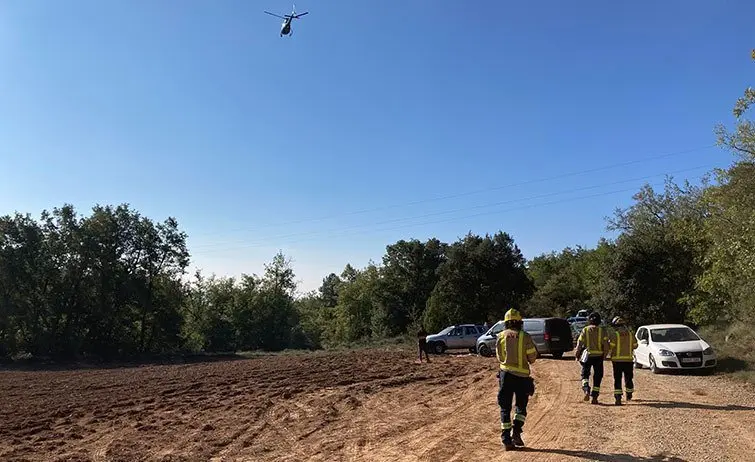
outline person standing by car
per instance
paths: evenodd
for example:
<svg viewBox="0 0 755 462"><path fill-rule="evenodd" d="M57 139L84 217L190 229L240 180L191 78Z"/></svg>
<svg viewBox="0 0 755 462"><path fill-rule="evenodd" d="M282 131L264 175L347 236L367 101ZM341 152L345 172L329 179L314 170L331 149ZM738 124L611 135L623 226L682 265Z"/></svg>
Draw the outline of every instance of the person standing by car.
<svg viewBox="0 0 755 462"><path fill-rule="evenodd" d="M417 336L419 355L419 362L422 363L422 353L424 352L428 363L430 362L428 350L426 341L427 333L421 325L419 331L417 332Z"/></svg>
<svg viewBox="0 0 755 462"><path fill-rule="evenodd" d="M598 399L600 392L600 387L604 373L604 361L610 350L609 338L606 334L605 330L601 325L601 318L598 312L593 312L588 317L588 325L583 328L577 341L576 354L576 358L582 365L581 378L582 376L582 387L585 395L583 401L589 401L592 396L592 404L598 404ZM593 375L593 386L591 390L589 381L592 369Z"/></svg>
<svg viewBox="0 0 755 462"><path fill-rule="evenodd" d="M530 335L522 329L523 321L521 314L516 309L511 309L506 312L504 319L504 330L497 335L496 344L496 353L499 363L498 379L499 379L498 403L501 410L501 437L502 443L507 451L525 445L521 437L527 414L527 408L529 397L533 395L535 387L534 381L530 376L530 369L529 365L537 359L537 351ZM513 426L511 420L511 410L514 399L516 405Z"/></svg>
<svg viewBox="0 0 755 462"><path fill-rule="evenodd" d="M630 401L634 392L633 383L633 351L637 348L638 344L633 331L628 327L623 319L617 316L613 318L612 322L615 332L612 337L611 348L611 359L613 367L615 405L621 405L623 393L622 386L622 375L626 386L626 400Z"/></svg>

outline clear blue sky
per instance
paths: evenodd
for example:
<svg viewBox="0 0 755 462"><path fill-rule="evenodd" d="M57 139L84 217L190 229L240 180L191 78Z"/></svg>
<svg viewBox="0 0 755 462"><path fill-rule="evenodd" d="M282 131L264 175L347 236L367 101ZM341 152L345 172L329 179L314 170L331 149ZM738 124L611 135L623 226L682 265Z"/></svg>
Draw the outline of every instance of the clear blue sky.
<svg viewBox="0 0 755 462"><path fill-rule="evenodd" d="M660 183L665 172L693 180L712 167L730 164L732 156L712 146L714 123L732 121L731 106L754 76L749 53L755 45L755 1L574 2L426 1L298 1L297 10L311 12L294 24L294 37L279 38L279 20L261 11L290 12L291 4L283 1L207 0L50 1L5 0L0 7L0 213L39 212L70 201L86 214L92 205L127 203L156 220L174 215L188 234L194 265L219 274L259 273L279 248L292 258L303 290L315 288L329 271L339 272L348 261L359 268L382 256L385 245L402 238L454 240L469 231L481 234L501 229L511 233L527 257L569 245L593 246L606 231L604 217L631 202L631 194L645 182Z"/></svg>

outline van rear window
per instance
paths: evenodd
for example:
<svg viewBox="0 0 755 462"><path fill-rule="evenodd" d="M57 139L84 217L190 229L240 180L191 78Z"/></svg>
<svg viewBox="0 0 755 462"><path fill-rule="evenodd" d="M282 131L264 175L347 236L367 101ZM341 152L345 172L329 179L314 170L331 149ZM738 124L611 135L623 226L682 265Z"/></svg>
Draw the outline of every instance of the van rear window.
<svg viewBox="0 0 755 462"><path fill-rule="evenodd" d="M568 322L564 319L547 319L548 329L553 330L570 331L571 327Z"/></svg>

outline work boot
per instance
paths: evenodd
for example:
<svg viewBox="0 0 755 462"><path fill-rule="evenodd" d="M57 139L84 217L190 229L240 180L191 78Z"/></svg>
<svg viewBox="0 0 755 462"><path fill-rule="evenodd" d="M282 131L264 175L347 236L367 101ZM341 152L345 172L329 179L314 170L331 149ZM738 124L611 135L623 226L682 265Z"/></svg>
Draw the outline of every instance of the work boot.
<svg viewBox="0 0 755 462"><path fill-rule="evenodd" d="M631 401L632 399L632 393L627 393L626 395L626 399L627 401Z"/></svg>
<svg viewBox="0 0 755 462"><path fill-rule="evenodd" d="M592 399L591 404L597 405L598 403L599 405L598 398L597 396L593 396Z"/></svg>
<svg viewBox="0 0 755 462"><path fill-rule="evenodd" d="M615 398L615 405L617 406L621 406L622 404L622 399L620 395L617 395Z"/></svg>
<svg viewBox="0 0 755 462"><path fill-rule="evenodd" d="M522 430L517 430L515 429L513 433L512 441L514 445L520 447L524 447L525 445L521 437Z"/></svg>
<svg viewBox="0 0 755 462"><path fill-rule="evenodd" d="M505 430L502 430L501 437L502 443L506 451L514 450L515 448L514 443L513 445L512 439L509 432Z"/></svg>
<svg viewBox="0 0 755 462"><path fill-rule="evenodd" d="M588 401L590 400L590 391L586 389L584 391L584 396L583 401L587 402Z"/></svg>

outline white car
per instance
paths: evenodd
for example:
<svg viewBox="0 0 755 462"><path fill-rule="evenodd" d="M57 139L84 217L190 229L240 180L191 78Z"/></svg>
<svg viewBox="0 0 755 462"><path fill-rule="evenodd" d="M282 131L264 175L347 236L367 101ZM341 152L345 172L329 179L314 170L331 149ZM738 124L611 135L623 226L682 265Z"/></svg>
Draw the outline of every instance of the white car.
<svg viewBox="0 0 755 462"><path fill-rule="evenodd" d="M706 342L692 329L682 324L653 324L639 327L636 332L638 346L634 352L634 364L636 368L648 367L654 374L664 370L704 370L711 372L716 368L717 359L712 347Z"/></svg>

